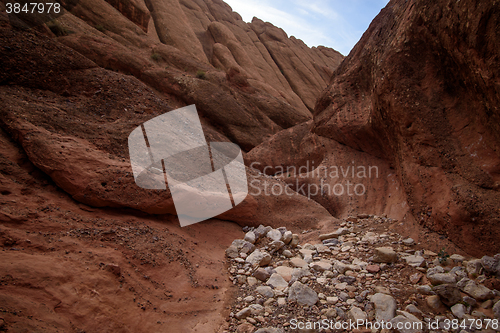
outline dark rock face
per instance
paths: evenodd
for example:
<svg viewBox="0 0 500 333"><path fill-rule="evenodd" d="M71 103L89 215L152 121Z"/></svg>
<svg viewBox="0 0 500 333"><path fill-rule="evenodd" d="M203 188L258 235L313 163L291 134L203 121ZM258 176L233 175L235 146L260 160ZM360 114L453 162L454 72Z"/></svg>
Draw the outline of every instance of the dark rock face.
<svg viewBox="0 0 500 333"><path fill-rule="evenodd" d="M400 183L405 189L412 214L418 222L445 233L457 243L476 253L487 250L496 253L500 249L497 240L500 235L497 206L500 198L500 96L499 91L500 57L500 10L497 3L485 2L476 4L450 1L433 2L427 1L391 1L374 22L339 70L333 83L317 103L314 132L346 144L352 147L388 159L398 173Z"/></svg>
<svg viewBox="0 0 500 333"><path fill-rule="evenodd" d="M139 1L131 0L105 0L114 7L127 18L131 21L138 25L144 32L147 32L150 18L150 14L148 10L144 4Z"/></svg>
<svg viewBox="0 0 500 333"><path fill-rule="evenodd" d="M472 254L496 253L500 250L499 237L498 203L500 199L500 50L500 8L496 2L416 1L396 1L389 3L372 23L360 41L336 71L332 82L316 104L313 123L308 133L296 130L294 134L280 134L251 152L249 158L269 162L269 151L290 141L296 142L294 156L272 156L274 165L300 165L305 159L319 159L323 165L333 164L324 160L325 142L337 142L345 145L336 156L350 155L355 160L366 154L377 157L387 162L381 169L396 176L393 180L402 191L395 195L378 184L367 184L367 196L385 195L388 200L388 206L374 205L372 201L365 198L355 203L336 198L325 204L332 213L344 212L354 205L364 211L375 213L387 212L394 217L405 217L444 234ZM323 197L316 200L323 203L328 200Z"/></svg>

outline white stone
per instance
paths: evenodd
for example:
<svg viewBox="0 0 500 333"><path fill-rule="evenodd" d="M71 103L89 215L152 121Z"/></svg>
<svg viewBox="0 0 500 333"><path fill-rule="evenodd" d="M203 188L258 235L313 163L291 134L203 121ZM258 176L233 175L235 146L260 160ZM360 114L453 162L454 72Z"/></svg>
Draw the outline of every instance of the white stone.
<svg viewBox="0 0 500 333"><path fill-rule="evenodd" d="M422 328L421 330L420 327L424 328L425 326L417 317L416 320L412 320L403 315L398 315L398 316L394 318L390 321L393 327L400 327L402 328L398 328L397 332L402 333L418 333L422 332Z"/></svg>
<svg viewBox="0 0 500 333"><path fill-rule="evenodd" d="M343 274L348 270L350 269L349 265L343 263L339 261L337 261L334 263L334 267L339 273Z"/></svg>
<svg viewBox="0 0 500 333"><path fill-rule="evenodd" d="M418 309L415 305L411 304L409 304L405 309L406 311L411 313L416 314L422 315L423 314L421 310Z"/></svg>
<svg viewBox="0 0 500 333"><path fill-rule="evenodd" d="M378 241L378 237L379 238L377 234L373 232L368 232L363 236L362 241L365 242L372 243L372 244Z"/></svg>
<svg viewBox="0 0 500 333"><path fill-rule="evenodd" d="M288 283L282 276L277 273L273 273L266 283L268 285L275 289L283 289L287 287L288 287Z"/></svg>
<svg viewBox="0 0 500 333"><path fill-rule="evenodd" d="M292 285L289 289L288 293L288 297L289 301L296 301L300 305L306 305L311 306L317 303L319 299L316 292L312 289L305 285L297 281L292 284Z"/></svg>
<svg viewBox="0 0 500 333"><path fill-rule="evenodd" d="M302 256L304 258L306 256L313 256L311 255L317 251L315 250L307 249L303 248L305 249L300 249L299 252Z"/></svg>
<svg viewBox="0 0 500 333"><path fill-rule="evenodd" d="M374 262L383 263L389 263L396 262L397 260L397 254L392 247L380 247L374 249L374 256L373 260Z"/></svg>
<svg viewBox="0 0 500 333"><path fill-rule="evenodd" d="M459 262L463 262L465 259L466 258L458 254L454 254L449 257L449 259L451 259L453 261L458 263Z"/></svg>
<svg viewBox="0 0 500 333"><path fill-rule="evenodd" d="M248 307L249 308L250 308L253 316L262 315L264 314L264 307L262 305L258 304L253 304Z"/></svg>
<svg viewBox="0 0 500 333"><path fill-rule="evenodd" d="M334 238L338 238L339 236L348 234L349 233L349 229L344 228L340 228L334 232L326 234L323 234L319 236L319 239L322 240Z"/></svg>
<svg viewBox="0 0 500 333"><path fill-rule="evenodd" d="M415 244L415 242L412 238L408 238L404 240L401 242L405 245L410 246Z"/></svg>
<svg viewBox="0 0 500 333"><path fill-rule="evenodd" d="M463 304L459 303L460 304L456 304L450 308L454 316L460 319L464 318L464 315L467 313L466 308Z"/></svg>
<svg viewBox="0 0 500 333"><path fill-rule="evenodd" d="M249 286L253 286L257 284L258 282L258 280L254 277L247 277L247 282Z"/></svg>
<svg viewBox="0 0 500 333"><path fill-rule="evenodd" d="M274 294L271 287L267 286L260 286L256 288L255 291L265 297L270 298L274 296Z"/></svg>
<svg viewBox="0 0 500 333"><path fill-rule="evenodd" d="M323 285L327 284L327 279L322 277L320 277L316 279L316 282L319 284Z"/></svg>
<svg viewBox="0 0 500 333"><path fill-rule="evenodd" d="M276 273L280 275L284 278L284 280L288 282L291 280L293 271L293 268L285 266L279 266L275 268Z"/></svg>
<svg viewBox="0 0 500 333"><path fill-rule="evenodd" d="M392 320L395 316L396 312L397 304L395 300L392 296L381 293L376 293L378 294L373 295L370 300L374 303L375 309L375 316L377 321L383 321L387 322Z"/></svg>
<svg viewBox="0 0 500 333"><path fill-rule="evenodd" d="M252 315L252 309L248 307L247 307L236 313L235 316L238 319L243 319L247 317Z"/></svg>
<svg viewBox="0 0 500 333"><path fill-rule="evenodd" d="M308 263L302 259L300 258L294 258L290 259L290 264L295 267L301 268L309 266L308 265Z"/></svg>
<svg viewBox="0 0 500 333"><path fill-rule="evenodd" d="M279 250L285 245L284 242L280 241L271 241L273 242L269 243L268 248L271 253L273 253Z"/></svg>
<svg viewBox="0 0 500 333"><path fill-rule="evenodd" d="M321 261L314 262L308 265L311 267L311 268L321 272L332 269L332 266L330 262L325 261L321 260Z"/></svg>
<svg viewBox="0 0 500 333"><path fill-rule="evenodd" d="M347 283L339 283L335 285L335 288L339 290L345 290L348 285Z"/></svg>
<svg viewBox="0 0 500 333"><path fill-rule="evenodd" d="M322 244L318 244L314 247L316 247L316 251L319 253L331 253L331 251L328 246Z"/></svg>
<svg viewBox="0 0 500 333"><path fill-rule="evenodd" d="M292 241L293 235L291 231L287 231L283 234L282 239L282 240L287 246Z"/></svg>
<svg viewBox="0 0 500 333"><path fill-rule="evenodd" d="M408 256L404 257L404 259L407 263L409 266L416 267L424 267L426 262L425 263L425 259L421 256L409 255L411 256Z"/></svg>
<svg viewBox="0 0 500 333"><path fill-rule="evenodd" d="M452 284L456 282L456 275L448 273L435 273L437 274L428 275L427 277L429 280L433 285L446 284Z"/></svg>
<svg viewBox="0 0 500 333"><path fill-rule="evenodd" d="M367 320L367 314L359 308L354 306L353 306L347 314L348 319L349 319L353 322L363 321Z"/></svg>
<svg viewBox="0 0 500 333"><path fill-rule="evenodd" d="M243 300L248 303L250 303L254 301L255 299L255 297L253 296L248 296L243 299Z"/></svg>
<svg viewBox="0 0 500 333"><path fill-rule="evenodd" d="M358 266L362 269L365 269L368 264L368 263L357 258L354 258L352 262L352 265Z"/></svg>
<svg viewBox="0 0 500 333"><path fill-rule="evenodd" d="M417 292L424 295L432 295L436 294L432 291L432 287L428 285L422 285L417 287Z"/></svg>
<svg viewBox="0 0 500 333"><path fill-rule="evenodd" d="M463 289L463 291L478 301L481 301L489 299L494 297L494 295L492 291L488 288L480 284L477 284L472 280L467 283Z"/></svg>
<svg viewBox="0 0 500 333"><path fill-rule="evenodd" d="M339 298L335 296L333 297L328 297L326 298L327 302L327 303L332 304L336 304L338 302Z"/></svg>
<svg viewBox="0 0 500 333"><path fill-rule="evenodd" d="M282 237L282 235L280 231L276 229L273 229L269 231L266 236L272 240L275 241L280 241Z"/></svg>
<svg viewBox="0 0 500 333"><path fill-rule="evenodd" d="M246 258L246 262L247 262L255 266L265 266L269 264L272 258L271 257L266 251L261 251L257 249L253 252Z"/></svg>
<svg viewBox="0 0 500 333"><path fill-rule="evenodd" d="M471 259L473 260L469 260L466 265L466 269L469 275L474 277L480 275L483 268L482 265L481 259Z"/></svg>
<svg viewBox="0 0 500 333"><path fill-rule="evenodd" d="M256 237L253 231L250 231L245 234L244 240L250 243L254 244L256 240Z"/></svg>

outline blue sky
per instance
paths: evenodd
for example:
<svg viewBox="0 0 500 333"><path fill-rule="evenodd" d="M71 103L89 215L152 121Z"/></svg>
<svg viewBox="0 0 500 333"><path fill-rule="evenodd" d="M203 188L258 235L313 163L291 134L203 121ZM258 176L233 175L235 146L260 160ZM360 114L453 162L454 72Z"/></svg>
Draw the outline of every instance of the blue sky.
<svg viewBox="0 0 500 333"><path fill-rule="evenodd" d="M264 21L268 21L281 28L290 36L294 36L302 40L310 47L322 45L334 48L346 56L366 30L373 19L390 0L223 0L232 7L233 11L238 12L246 22L250 22L254 16Z"/></svg>

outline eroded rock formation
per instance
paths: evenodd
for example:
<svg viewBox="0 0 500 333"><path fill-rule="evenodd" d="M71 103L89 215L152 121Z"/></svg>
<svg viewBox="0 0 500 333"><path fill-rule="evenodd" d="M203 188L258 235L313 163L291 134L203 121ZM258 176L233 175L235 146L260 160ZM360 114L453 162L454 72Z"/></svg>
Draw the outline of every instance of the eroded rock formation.
<svg viewBox="0 0 500 333"><path fill-rule="evenodd" d="M498 252L500 232L498 216L500 169L500 112L499 108L500 40L499 31L500 10L496 2L414 1L391 1L372 23L360 41L336 71L332 82L316 104L313 123L308 128L303 124L280 133L252 151L248 157L249 161L259 161L264 165L301 166L308 160L315 160L315 167L346 166L352 161L366 166L372 163L380 166L381 183L369 178L360 180L367 188L367 196L351 199L326 194L313 196L334 214L342 214L352 209L381 214L385 212L391 216L420 224L442 233L471 253L478 255ZM309 182L320 184L318 177L304 177ZM292 175L290 182L301 177ZM333 186L338 180L329 181Z"/></svg>
<svg viewBox="0 0 500 333"><path fill-rule="evenodd" d="M2 62L8 64L2 74L2 82L9 85L2 88L2 127L16 139L34 165L52 178L57 185L79 202L95 207L129 207L153 214L176 213L169 191L147 191L137 187L132 176L126 144L128 135L133 128L158 115L188 104L196 104L208 139L215 141L233 141L246 152L259 144L268 136L312 118L311 110L304 106L312 102L296 89L296 85L307 86L309 81L324 77L333 71L343 57L329 48L309 48L270 24L259 23L259 35L265 36L275 29L281 31L279 43L284 44L283 49L303 57L309 69L308 73L301 73L301 83L295 81L293 90L288 80L294 80L291 66L281 69L269 51L254 30L255 23L247 24L222 1L181 1L161 2L150 0L145 2L95 1L83 1L69 13L57 19L56 40L39 33L12 29L4 16L2 35ZM270 223L273 219L278 223L304 224L332 220L331 215L319 204L300 195L253 195L234 210L220 217L244 224ZM249 182L256 184L256 188L279 183L249 170ZM327 84L323 78L321 84L305 88L311 94L318 94ZM281 209L293 201L297 213L283 214Z"/></svg>

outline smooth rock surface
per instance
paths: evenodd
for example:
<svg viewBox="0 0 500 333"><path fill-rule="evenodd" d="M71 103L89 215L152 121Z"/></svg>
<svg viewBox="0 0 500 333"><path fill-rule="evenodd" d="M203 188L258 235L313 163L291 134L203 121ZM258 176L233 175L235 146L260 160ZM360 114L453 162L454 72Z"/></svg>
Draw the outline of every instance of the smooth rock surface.
<svg viewBox="0 0 500 333"><path fill-rule="evenodd" d="M311 306L317 303L319 299L317 294L314 290L300 282L296 281L292 285L289 289L288 294L288 301L296 301L300 305L306 305Z"/></svg>
<svg viewBox="0 0 500 333"><path fill-rule="evenodd" d="M395 317L396 313L397 304L395 300L392 296L380 293L376 293L378 294L373 295L370 300L374 303L375 309L375 317L378 322L382 321L389 322Z"/></svg>
<svg viewBox="0 0 500 333"><path fill-rule="evenodd" d="M379 247L374 249L374 256L373 260L374 262L383 263L391 263L397 261L397 254L392 247Z"/></svg>

